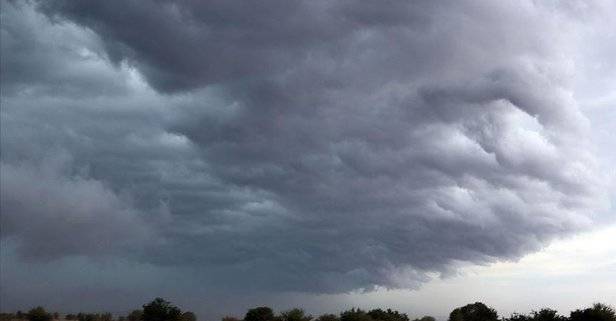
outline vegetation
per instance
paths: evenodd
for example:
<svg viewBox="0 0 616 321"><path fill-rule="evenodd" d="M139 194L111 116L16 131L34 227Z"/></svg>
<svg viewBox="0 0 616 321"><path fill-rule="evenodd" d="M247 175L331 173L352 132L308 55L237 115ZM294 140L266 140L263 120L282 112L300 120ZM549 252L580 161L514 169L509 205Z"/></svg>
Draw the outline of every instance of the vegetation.
<svg viewBox="0 0 616 321"><path fill-rule="evenodd" d="M249 309L244 318L244 321L273 321L274 319L274 314L272 309L268 307L255 307L257 308Z"/></svg>
<svg viewBox="0 0 616 321"><path fill-rule="evenodd" d="M51 314L46 312L44 308L39 306L30 310L27 314L27 319L30 321L51 321L52 317L52 315Z"/></svg>
<svg viewBox="0 0 616 321"><path fill-rule="evenodd" d="M449 317L449 321L498 321L498 316L497 312L493 309L480 302L475 303L466 305L455 309L451 312Z"/></svg>
<svg viewBox="0 0 616 321"><path fill-rule="evenodd" d="M174 306L169 302L161 298L156 298L151 302L143 306L142 321L181 321L182 314L180 309Z"/></svg>
<svg viewBox="0 0 616 321"><path fill-rule="evenodd" d="M127 315L114 317L109 313L89 313L67 314L63 316L57 312L49 313L42 307L36 307L25 313L18 311L14 313L0 313L0 321L14 321L18 320L37 321L67 320L84 321L197 321L197 317L193 312L187 311L182 312L179 308L161 298L157 298L147 304L143 305L142 309L134 310ZM609 305L598 303L588 308L572 311L569 316L559 315L556 310L546 308L526 314L515 313L508 317L500 317L494 309L480 302L476 302L455 309L451 312L447 321L616 321L616 311ZM242 320L228 315L223 317L221 321L410 321L408 315L391 309L384 310L376 309L366 311L356 308L344 311L339 314L324 314L317 317L307 314L302 309L296 308L276 314L271 308L263 306L249 309ZM434 317L425 316L411 321L436 321Z"/></svg>

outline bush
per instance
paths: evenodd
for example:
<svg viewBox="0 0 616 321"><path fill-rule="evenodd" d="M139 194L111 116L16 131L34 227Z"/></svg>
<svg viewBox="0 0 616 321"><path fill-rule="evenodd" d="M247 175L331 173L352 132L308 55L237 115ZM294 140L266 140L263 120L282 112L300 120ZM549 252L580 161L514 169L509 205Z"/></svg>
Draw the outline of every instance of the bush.
<svg viewBox="0 0 616 321"><path fill-rule="evenodd" d="M44 308L39 306L30 310L27 314L27 317L29 321L51 321L52 317L52 315L46 312Z"/></svg>

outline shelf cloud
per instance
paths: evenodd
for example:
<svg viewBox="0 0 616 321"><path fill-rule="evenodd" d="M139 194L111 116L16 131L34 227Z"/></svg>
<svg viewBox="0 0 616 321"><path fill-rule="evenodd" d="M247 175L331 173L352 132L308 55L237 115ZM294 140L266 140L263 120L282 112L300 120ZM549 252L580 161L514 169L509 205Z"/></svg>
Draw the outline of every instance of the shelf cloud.
<svg viewBox="0 0 616 321"><path fill-rule="evenodd" d="M212 289L337 293L378 288L416 288L433 276L453 274L459 265L514 260L543 247L551 240L593 227L596 215L608 206L608 179L602 174L591 142L591 127L572 93L570 26L585 15L600 14L600 3L582 9L557 3L473 1L196 1L50 1L2 2L2 235L23 259L49 261L73 256L128 260L163 267L187 268Z"/></svg>

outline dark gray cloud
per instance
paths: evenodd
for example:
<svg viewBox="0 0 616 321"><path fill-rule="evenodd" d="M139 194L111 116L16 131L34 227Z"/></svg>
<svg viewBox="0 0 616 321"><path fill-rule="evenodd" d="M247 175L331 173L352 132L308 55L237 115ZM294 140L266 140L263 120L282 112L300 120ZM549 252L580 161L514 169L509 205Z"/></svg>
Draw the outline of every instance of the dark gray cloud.
<svg viewBox="0 0 616 321"><path fill-rule="evenodd" d="M355 1L274 1L241 3L230 1L41 1L34 4L51 22L24 3L3 3L2 214L7 236L16 241L18 254L31 259L110 255L157 266L189 268L191 275L209 288L251 292L277 290L338 293L360 288L415 288L433 272L449 274L459 262L483 263L519 257L542 247L552 239L592 226L592 214L606 206L606 190L588 139L589 125L571 94L566 40L559 27L566 17L559 9L528 2L514 4L483 1L390 1L378 4ZM43 170L59 149L70 155L69 170L50 172ZM76 227L63 223L67 217L81 216L85 223ZM51 208L36 205L41 195L50 199ZM91 199L84 208L76 200Z"/></svg>

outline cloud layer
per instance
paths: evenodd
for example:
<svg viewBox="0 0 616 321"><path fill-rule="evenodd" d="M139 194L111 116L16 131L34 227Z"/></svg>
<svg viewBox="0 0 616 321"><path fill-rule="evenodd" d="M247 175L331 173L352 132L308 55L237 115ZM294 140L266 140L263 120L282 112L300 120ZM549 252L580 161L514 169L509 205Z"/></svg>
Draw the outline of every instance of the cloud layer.
<svg viewBox="0 0 616 321"><path fill-rule="evenodd" d="M571 9L525 1L513 4L484 1L391 1L377 4L358 1L266 1L243 3L228 1L40 1L36 6L51 22L24 3L3 3L2 30L2 201L3 237L14 239L22 256L32 259L111 255L156 265L188 267L209 287L248 290L278 290L337 293L362 288L415 288L433 272L450 273L459 262L481 263L518 258L547 244L550 240L592 226L594 213L606 208L606 185L589 142L590 126L572 95L570 49L566 32ZM72 156L68 171L41 171L59 150ZM86 223L76 226L65 223L72 216Z"/></svg>

